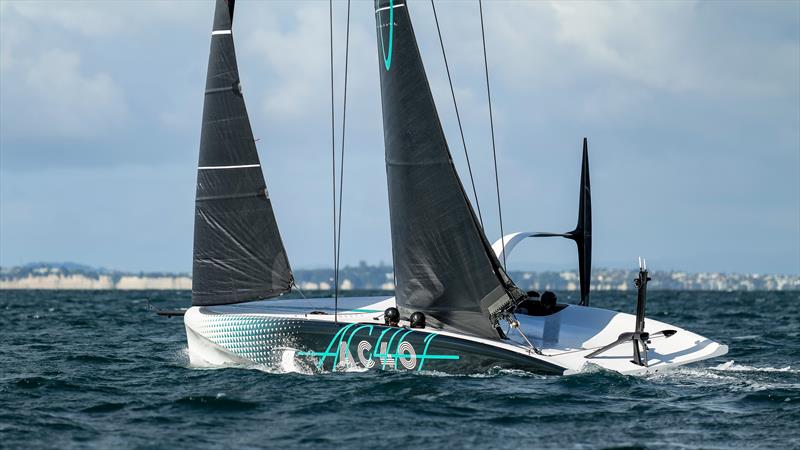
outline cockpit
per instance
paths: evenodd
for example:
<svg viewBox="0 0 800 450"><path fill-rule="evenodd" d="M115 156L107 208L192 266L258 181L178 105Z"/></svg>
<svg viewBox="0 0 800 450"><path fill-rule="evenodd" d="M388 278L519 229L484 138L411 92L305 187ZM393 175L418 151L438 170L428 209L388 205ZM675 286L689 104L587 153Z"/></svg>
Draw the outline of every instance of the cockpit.
<svg viewBox="0 0 800 450"><path fill-rule="evenodd" d="M555 313L565 308L567 304L558 304L557 297L552 291L546 291L541 295L536 291L527 291L527 298L519 303L515 310L515 314L534 316L547 316Z"/></svg>

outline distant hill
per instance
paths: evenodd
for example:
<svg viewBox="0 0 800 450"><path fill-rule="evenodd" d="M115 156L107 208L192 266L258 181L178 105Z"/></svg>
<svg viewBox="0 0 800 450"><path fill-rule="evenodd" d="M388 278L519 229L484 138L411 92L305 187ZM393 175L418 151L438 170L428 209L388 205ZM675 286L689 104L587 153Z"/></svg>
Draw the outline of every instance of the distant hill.
<svg viewBox="0 0 800 450"><path fill-rule="evenodd" d="M163 289L191 289L191 276L185 273L139 272L125 272L93 267L81 264L67 262L63 263L33 263L15 267L0 268L0 289ZM685 290L800 290L800 276L760 274L690 273L677 271L651 272L653 280L648 286L652 289ZM394 290L392 266L381 265L373 266L363 262L356 266L345 266L340 273L340 288L344 290L357 289ZM511 271L508 275L522 288L528 290L557 290L574 291L579 289L578 274L573 271ZM592 271L592 290L631 290L635 272L631 271L599 268ZM333 284L333 269L299 269L294 271L297 285L303 290L329 290Z"/></svg>

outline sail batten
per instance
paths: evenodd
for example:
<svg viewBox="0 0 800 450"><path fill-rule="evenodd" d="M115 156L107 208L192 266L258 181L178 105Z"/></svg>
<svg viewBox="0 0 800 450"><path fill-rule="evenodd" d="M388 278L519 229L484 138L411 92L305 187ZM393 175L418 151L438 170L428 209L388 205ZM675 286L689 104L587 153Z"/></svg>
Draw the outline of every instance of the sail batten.
<svg viewBox="0 0 800 450"><path fill-rule="evenodd" d="M234 0L217 0L208 66L198 167L195 209L192 303L199 306L238 303L277 296L289 291L293 283L292 273L277 225L261 167L241 89L231 28Z"/></svg>
<svg viewBox="0 0 800 450"><path fill-rule="evenodd" d="M407 8L404 0L375 0L375 7L391 228L397 304L404 317L418 310L428 315L430 324L460 331L482 337L495 339L499 336L490 317L491 313L503 308L520 293L504 272L485 236L455 168L440 122L416 41Z"/></svg>

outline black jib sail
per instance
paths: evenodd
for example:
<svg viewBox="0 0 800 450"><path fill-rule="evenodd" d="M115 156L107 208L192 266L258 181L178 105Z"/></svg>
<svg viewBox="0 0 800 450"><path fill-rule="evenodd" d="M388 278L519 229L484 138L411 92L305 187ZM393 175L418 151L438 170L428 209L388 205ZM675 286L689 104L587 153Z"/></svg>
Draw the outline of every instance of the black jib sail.
<svg viewBox="0 0 800 450"><path fill-rule="evenodd" d="M237 303L272 297L289 291L293 283L293 277L279 232L262 172L241 89L231 28L232 24L234 0L216 0L216 6L208 67L197 179L194 238L192 303L199 306Z"/></svg>
<svg viewBox="0 0 800 450"><path fill-rule="evenodd" d="M512 283L503 270L481 228L457 174L439 119L422 62L405 1L401 0L375 0L383 117L397 305L405 317L416 311L424 312L432 325L454 328L477 336L496 339L500 336L491 317L524 294Z"/></svg>

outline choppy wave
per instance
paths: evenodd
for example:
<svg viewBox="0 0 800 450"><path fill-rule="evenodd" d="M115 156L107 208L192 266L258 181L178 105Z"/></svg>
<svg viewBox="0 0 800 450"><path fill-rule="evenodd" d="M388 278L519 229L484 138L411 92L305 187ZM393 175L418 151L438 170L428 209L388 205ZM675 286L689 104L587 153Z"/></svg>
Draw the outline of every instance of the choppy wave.
<svg viewBox="0 0 800 450"><path fill-rule="evenodd" d="M289 349L275 366L239 365L223 368L190 363L182 321L157 317L145 309L145 297L159 299L161 308L186 305L189 293L61 292L0 292L0 335L3 341L0 362L0 448L80 447L85 448L369 447L538 448L656 447L703 448L792 448L800 425L800 302L794 293L762 293L757 313L752 313L752 294L691 292L675 293L654 292L647 301L650 313L730 345L730 354L724 358L647 376L626 376L593 367L570 377L541 376L523 371L493 369L479 375L453 375L429 370L418 373L370 371L345 366L335 373L320 374L314 366L300 364ZM635 302L632 293L596 292L592 301L599 306L629 311Z"/></svg>
<svg viewBox="0 0 800 450"><path fill-rule="evenodd" d="M786 366L781 368L771 367L757 367L746 365L735 364L735 361L731 360L713 367L712 370L719 371L748 372L775 372L798 373L800 370L794 369L790 366Z"/></svg>

